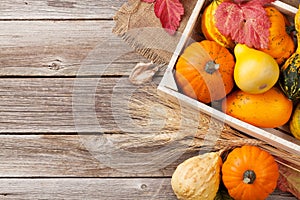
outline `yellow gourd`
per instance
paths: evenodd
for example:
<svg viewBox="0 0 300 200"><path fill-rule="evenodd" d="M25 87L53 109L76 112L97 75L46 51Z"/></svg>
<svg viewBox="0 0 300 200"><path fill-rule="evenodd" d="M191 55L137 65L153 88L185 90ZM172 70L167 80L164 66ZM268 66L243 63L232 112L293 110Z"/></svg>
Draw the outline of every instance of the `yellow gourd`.
<svg viewBox="0 0 300 200"><path fill-rule="evenodd" d="M234 53L236 58L236 63L234 71L234 79L236 84L242 91L253 94L258 94L263 93L267 91L273 87L277 81L279 77L280 70L278 65L274 58L267 54L263 52L249 47L243 44L237 44L234 49Z"/></svg>
<svg viewBox="0 0 300 200"><path fill-rule="evenodd" d="M215 152L211 152L200 155L192 157L186 160L178 166L172 176L171 182L172 188L178 199L187 200L214 200L219 187L221 177L220 174L222 164L222 160L219 154Z"/></svg>
<svg viewBox="0 0 300 200"><path fill-rule="evenodd" d="M201 26L202 32L207 40L212 40L216 42L222 46L233 49L235 45L231 37L227 36L227 37L221 34L215 24L216 24L215 13L219 5L223 2L227 1L229 0L213 0L205 9L202 15L201 20Z"/></svg>
<svg viewBox="0 0 300 200"><path fill-rule="evenodd" d="M300 140L300 103L298 103L294 111L291 119L289 124L290 130L294 137Z"/></svg>

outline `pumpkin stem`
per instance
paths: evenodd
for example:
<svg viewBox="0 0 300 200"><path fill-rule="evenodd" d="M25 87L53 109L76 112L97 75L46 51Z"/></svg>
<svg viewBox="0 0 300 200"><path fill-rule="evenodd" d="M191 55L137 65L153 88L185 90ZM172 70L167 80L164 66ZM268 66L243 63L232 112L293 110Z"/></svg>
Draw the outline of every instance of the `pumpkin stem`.
<svg viewBox="0 0 300 200"><path fill-rule="evenodd" d="M246 170L243 175L243 182L247 184L253 184L256 178L256 175L254 171L252 170Z"/></svg>
<svg viewBox="0 0 300 200"><path fill-rule="evenodd" d="M209 60L211 61L208 61L205 65L205 71L210 74L212 74L217 70L219 69L220 65L215 63L216 62Z"/></svg>

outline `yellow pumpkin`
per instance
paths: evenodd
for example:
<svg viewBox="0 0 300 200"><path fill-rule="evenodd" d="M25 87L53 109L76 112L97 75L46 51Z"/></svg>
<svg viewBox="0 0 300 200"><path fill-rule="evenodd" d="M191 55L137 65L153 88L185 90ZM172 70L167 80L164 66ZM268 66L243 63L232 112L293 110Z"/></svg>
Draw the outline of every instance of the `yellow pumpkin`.
<svg viewBox="0 0 300 200"><path fill-rule="evenodd" d="M298 103L292 115L292 117L289 124L290 130L294 137L300 140L300 103Z"/></svg>
<svg viewBox="0 0 300 200"><path fill-rule="evenodd" d="M277 81L279 77L280 70L278 65L274 58L267 54L263 52L249 47L243 44L237 44L234 49L234 53L236 57L236 64L234 70L234 79L236 84L242 91L253 94L258 94L263 93L267 91L274 86Z"/></svg>

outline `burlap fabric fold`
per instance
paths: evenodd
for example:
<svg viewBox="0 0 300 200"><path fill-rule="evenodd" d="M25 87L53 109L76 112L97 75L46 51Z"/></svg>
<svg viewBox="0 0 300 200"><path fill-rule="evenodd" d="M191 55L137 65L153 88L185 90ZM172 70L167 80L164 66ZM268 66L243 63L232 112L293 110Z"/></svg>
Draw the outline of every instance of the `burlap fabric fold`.
<svg viewBox="0 0 300 200"><path fill-rule="evenodd" d="M173 53L190 16L193 10L197 0L182 0L182 4L184 5L185 12L180 23L180 27L175 35L170 35L162 29L162 26L159 19L155 16L154 9L154 5L136 0L130 0L124 4L116 13L114 17L115 25L113 32L124 39L128 44L134 48L134 50L148 59L154 62L163 64L168 63ZM195 27L192 38L196 40L200 37L199 33L200 33L199 29L200 25L197 22L198 26ZM152 30L148 31L150 27Z"/></svg>

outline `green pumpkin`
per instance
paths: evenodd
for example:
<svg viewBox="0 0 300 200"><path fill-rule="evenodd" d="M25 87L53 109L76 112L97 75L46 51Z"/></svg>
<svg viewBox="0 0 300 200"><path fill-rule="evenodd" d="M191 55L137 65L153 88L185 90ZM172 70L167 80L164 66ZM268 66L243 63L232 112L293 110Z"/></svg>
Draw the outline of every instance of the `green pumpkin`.
<svg viewBox="0 0 300 200"><path fill-rule="evenodd" d="M287 97L292 101L300 99L300 53L296 52L285 62L285 63L281 69L281 73L279 81L281 88Z"/></svg>

